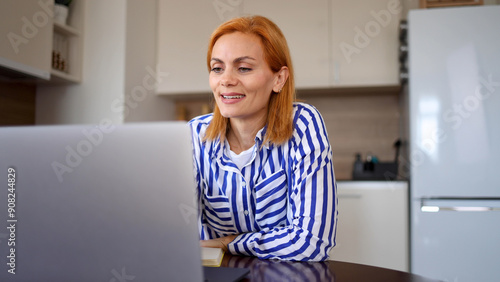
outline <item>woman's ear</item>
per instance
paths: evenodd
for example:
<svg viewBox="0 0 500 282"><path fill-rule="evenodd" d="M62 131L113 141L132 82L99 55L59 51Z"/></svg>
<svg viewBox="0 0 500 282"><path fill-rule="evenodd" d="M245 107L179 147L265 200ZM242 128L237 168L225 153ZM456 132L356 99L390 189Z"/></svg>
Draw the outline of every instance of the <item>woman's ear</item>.
<svg viewBox="0 0 500 282"><path fill-rule="evenodd" d="M277 73L274 85L273 90L275 93L280 93L289 76L289 71L288 67L284 66L282 66L282 67Z"/></svg>

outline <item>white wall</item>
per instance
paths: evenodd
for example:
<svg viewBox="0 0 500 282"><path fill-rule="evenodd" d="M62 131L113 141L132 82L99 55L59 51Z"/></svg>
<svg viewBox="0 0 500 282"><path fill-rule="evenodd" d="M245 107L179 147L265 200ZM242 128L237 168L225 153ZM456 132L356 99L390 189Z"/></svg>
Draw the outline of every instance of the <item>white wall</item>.
<svg viewBox="0 0 500 282"><path fill-rule="evenodd" d="M96 124L107 118L116 124L132 121L166 120L174 119L174 103L164 97L158 97L148 90L145 96L141 96L137 89L143 87L148 88L154 80L146 79L146 84L142 81L149 76L148 68L154 70L156 65L156 10L157 0L105 0L85 0L83 58L83 83L74 85L54 86L41 86L37 87L36 118L36 124Z"/></svg>
<svg viewBox="0 0 500 282"><path fill-rule="evenodd" d="M173 101L169 100L167 96L156 95L152 86L157 83L154 73L156 69L157 29L157 0L127 0L126 47L125 96L124 110L125 122L155 121L160 120L171 120L175 119L175 105ZM160 75L158 79L166 79L166 75Z"/></svg>

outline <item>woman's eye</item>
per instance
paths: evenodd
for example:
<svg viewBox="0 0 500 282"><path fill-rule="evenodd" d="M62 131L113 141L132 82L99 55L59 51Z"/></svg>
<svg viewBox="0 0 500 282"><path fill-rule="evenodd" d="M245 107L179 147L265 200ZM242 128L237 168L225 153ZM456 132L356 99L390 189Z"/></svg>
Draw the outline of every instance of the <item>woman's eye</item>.
<svg viewBox="0 0 500 282"><path fill-rule="evenodd" d="M215 73L219 73L222 72L222 68L220 67L214 67L210 70Z"/></svg>
<svg viewBox="0 0 500 282"><path fill-rule="evenodd" d="M240 72L248 72L252 70L253 69L245 67L241 67L239 68Z"/></svg>

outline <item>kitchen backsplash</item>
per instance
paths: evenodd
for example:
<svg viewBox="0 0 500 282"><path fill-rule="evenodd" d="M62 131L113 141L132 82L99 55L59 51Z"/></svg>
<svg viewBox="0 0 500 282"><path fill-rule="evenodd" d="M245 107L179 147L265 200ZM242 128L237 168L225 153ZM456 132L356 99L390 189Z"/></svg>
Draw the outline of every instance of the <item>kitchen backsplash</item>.
<svg viewBox="0 0 500 282"><path fill-rule="evenodd" d="M352 171L356 153L360 152L363 162L369 154L377 157L379 161L393 161L396 153L393 143L399 138L399 100L397 95L337 95L330 97L310 97L303 100L308 103L314 105L322 114L328 131L329 137L333 150L333 155L336 178L339 180L347 180L352 179Z"/></svg>

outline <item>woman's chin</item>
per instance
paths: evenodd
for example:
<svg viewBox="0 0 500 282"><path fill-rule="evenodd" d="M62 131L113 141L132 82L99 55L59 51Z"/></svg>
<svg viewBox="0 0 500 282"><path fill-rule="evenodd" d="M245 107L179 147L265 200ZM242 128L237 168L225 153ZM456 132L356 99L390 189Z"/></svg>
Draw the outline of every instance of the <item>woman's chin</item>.
<svg viewBox="0 0 500 282"><path fill-rule="evenodd" d="M231 118L235 116L236 114L235 112L230 110L219 107L219 111L221 115L225 118Z"/></svg>
<svg viewBox="0 0 500 282"><path fill-rule="evenodd" d="M231 118L235 115L233 115L229 113L221 112L221 115L225 118Z"/></svg>

